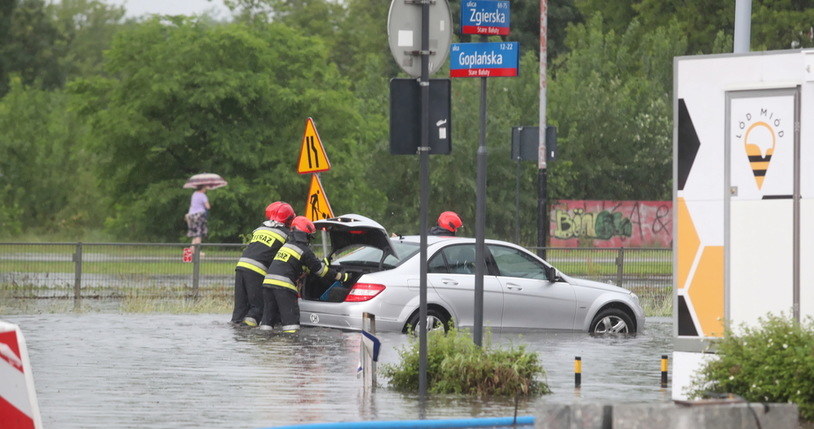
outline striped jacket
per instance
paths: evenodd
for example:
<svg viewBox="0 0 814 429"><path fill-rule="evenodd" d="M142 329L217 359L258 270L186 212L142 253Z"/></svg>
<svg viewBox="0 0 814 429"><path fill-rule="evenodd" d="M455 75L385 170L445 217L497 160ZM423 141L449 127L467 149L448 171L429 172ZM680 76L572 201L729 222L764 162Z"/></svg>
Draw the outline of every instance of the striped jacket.
<svg viewBox="0 0 814 429"><path fill-rule="evenodd" d="M311 274L328 279L337 278L339 273L318 259L310 247L306 233L299 231L291 231L288 242L280 248L270 266L263 282L263 287L280 287L290 289L294 292L298 292L296 284L302 273L308 270Z"/></svg>
<svg viewBox="0 0 814 429"><path fill-rule="evenodd" d="M244 251L236 266L236 270L248 270L259 274L265 276L268 268L278 251L288 239L288 231L283 224L275 221L265 221L262 225L253 231L251 241Z"/></svg>

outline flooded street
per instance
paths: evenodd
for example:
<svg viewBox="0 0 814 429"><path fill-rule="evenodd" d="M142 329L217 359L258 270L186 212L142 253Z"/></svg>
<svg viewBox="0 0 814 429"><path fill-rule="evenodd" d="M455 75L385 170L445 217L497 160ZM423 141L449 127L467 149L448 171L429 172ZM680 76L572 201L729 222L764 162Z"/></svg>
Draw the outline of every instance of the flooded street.
<svg viewBox="0 0 814 429"><path fill-rule="evenodd" d="M380 388L366 394L358 377L360 334L320 328L303 328L301 332L291 336L229 326L227 314L196 315L76 313L1 316L3 320L18 324L27 340L43 423L48 428L160 428L205 427L257 428L287 424L368 420L399 420L477 417L502 417L514 415L513 399L479 399L451 396L431 396L423 410L416 394L403 394L390 389L385 378L379 377ZM670 402L670 389L660 389L660 355L672 353L672 320L668 318L648 318L646 331L633 338L594 338L582 333L493 334L494 344L525 344L529 350L539 351L553 394L519 402L518 415L533 415L538 404L548 402ZM398 362L398 348L408 343L406 335L388 333L379 335L383 345L379 364ZM574 390L573 357L582 356L582 389Z"/></svg>

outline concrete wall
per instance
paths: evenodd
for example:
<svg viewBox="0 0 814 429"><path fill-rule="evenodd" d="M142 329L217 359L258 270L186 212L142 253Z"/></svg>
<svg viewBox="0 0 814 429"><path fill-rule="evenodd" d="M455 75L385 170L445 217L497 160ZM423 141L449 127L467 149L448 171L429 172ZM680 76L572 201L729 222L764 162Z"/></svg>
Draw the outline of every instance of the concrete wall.
<svg viewBox="0 0 814 429"><path fill-rule="evenodd" d="M797 405L793 404L730 403L726 404L697 401L690 405L658 404L546 404L539 409L535 417L535 427L541 429L686 429L712 428L743 429L761 428L766 429L799 429Z"/></svg>

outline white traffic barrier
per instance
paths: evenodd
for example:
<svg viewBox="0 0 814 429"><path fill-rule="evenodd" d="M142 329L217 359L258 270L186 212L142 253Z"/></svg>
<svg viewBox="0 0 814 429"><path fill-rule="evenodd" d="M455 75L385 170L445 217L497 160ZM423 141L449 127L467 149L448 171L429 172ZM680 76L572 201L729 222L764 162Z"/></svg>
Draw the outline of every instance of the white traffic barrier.
<svg viewBox="0 0 814 429"><path fill-rule="evenodd" d="M32 371L24 337L18 326L4 321L0 321L0 381L0 425L5 429L42 429L42 423L38 406Z"/></svg>

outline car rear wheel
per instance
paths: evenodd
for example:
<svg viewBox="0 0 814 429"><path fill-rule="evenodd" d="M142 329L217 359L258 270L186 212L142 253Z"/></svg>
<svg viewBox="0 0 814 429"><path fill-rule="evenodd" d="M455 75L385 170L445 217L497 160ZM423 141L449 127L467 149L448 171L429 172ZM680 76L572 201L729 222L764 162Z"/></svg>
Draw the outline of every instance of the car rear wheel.
<svg viewBox="0 0 814 429"><path fill-rule="evenodd" d="M631 334L636 332L632 320L624 311L617 308L608 308L599 312L592 321L589 328L589 333L593 335L620 334Z"/></svg>
<svg viewBox="0 0 814 429"><path fill-rule="evenodd" d="M428 308L427 313L427 328L428 332L443 330L443 332L447 332L449 329L449 317L441 311L433 308ZM419 313L417 310L407 322L405 332L411 332L418 333Z"/></svg>

